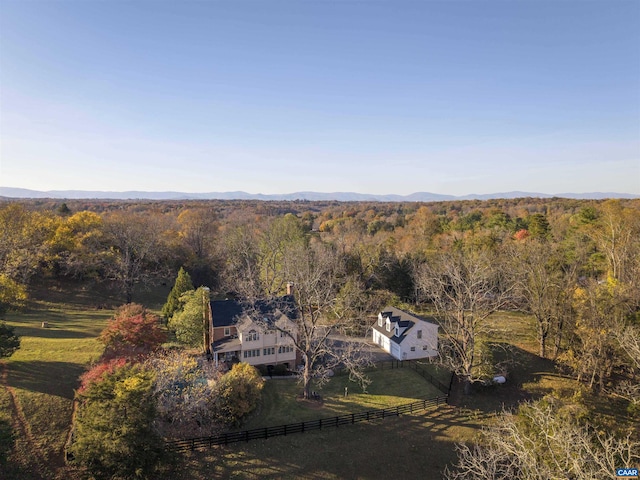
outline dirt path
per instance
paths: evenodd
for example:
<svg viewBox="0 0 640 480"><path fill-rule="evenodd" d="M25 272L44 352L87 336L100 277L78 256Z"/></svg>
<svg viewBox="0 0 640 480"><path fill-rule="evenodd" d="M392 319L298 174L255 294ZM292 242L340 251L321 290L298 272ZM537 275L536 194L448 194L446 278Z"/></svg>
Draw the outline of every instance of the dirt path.
<svg viewBox="0 0 640 480"><path fill-rule="evenodd" d="M8 368L6 363L0 362L1 373L0 378L0 384L9 394L11 406L11 421L13 429L18 432L14 451L22 451L21 457L25 467L30 470L31 478L35 479L39 478L44 479L48 479L53 477L53 472L48 468L46 459L42 455L40 448L32 435L30 427L19 402L16 396L15 391L8 383ZM22 441L22 445L18 444Z"/></svg>

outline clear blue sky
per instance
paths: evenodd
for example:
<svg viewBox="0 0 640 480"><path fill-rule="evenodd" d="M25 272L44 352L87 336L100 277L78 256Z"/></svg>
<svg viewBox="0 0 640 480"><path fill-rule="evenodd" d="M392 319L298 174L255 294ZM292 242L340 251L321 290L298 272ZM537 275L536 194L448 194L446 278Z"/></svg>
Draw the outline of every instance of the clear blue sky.
<svg viewBox="0 0 640 480"><path fill-rule="evenodd" d="M0 185L36 189L130 190L203 192L243 190L252 193L286 193L303 190L406 194L421 191L458 195L519 190L547 193L608 191L640 194L640 2L636 0L312 1L114 1L0 0Z"/></svg>

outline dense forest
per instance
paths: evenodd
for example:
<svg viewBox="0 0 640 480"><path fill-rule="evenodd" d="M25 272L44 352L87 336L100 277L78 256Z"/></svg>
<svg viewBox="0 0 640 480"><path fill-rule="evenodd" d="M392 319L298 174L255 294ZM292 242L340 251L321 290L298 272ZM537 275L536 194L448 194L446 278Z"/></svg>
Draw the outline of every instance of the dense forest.
<svg viewBox="0 0 640 480"><path fill-rule="evenodd" d="M3 200L0 204L0 310L21 309L29 295L30 286L44 278L117 289L123 303L131 303L140 287L154 288L161 283L171 282L182 267L195 286L209 286L214 297L275 298L284 293L288 282L294 281L301 288L312 274L322 278L322 295L309 300L308 306L323 324L339 326L342 333L365 335L372 315L388 304L436 317L440 325L440 361L456 374L469 393L473 384L490 378L501 368L491 349L487 319L500 310L517 311L529 315L534 323L539 357L551 359L595 395L614 395L625 400L629 416L640 415L640 200L583 200L524 198L482 201L456 201L424 203L193 201Z"/></svg>
<svg viewBox="0 0 640 480"><path fill-rule="evenodd" d="M187 269L195 285L207 285L217 294L271 295L283 292L288 279L281 277L285 261L299 239L307 245L330 246L340 267L333 270L339 280L333 283L335 299L330 317L351 320L352 331L362 332L367 316L386 304L406 303L436 311L444 318L459 311L471 311L470 325L452 325L458 332L480 328L483 317L499 309L523 310L536 318L541 357L560 358L580 376L601 388L622 363L608 330L636 322L640 301L640 200L613 200L601 201L525 198L504 200L419 203L381 203L218 201L151 201L55 200L4 201L0 209L0 309L18 308L28 295L29 283L43 276L118 285L124 303L131 302L135 285L153 285L154 279L173 278L180 267ZM457 305L445 301L456 288L466 289L467 298ZM472 379L473 360L458 372ZM469 284L475 281L479 291L471 291Z"/></svg>

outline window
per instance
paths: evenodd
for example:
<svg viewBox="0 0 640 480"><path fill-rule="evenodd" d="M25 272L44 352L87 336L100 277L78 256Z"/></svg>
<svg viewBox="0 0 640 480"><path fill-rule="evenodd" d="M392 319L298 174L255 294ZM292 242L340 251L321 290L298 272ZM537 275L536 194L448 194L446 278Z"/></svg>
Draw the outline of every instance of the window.
<svg viewBox="0 0 640 480"><path fill-rule="evenodd" d="M417 333L417 337L418 339L422 339L422 330L418 330Z"/></svg>
<svg viewBox="0 0 640 480"><path fill-rule="evenodd" d="M267 356L269 355L273 355L275 352L275 347L269 347L263 349L263 355Z"/></svg>
<svg viewBox="0 0 640 480"><path fill-rule="evenodd" d="M379 316L378 321L378 326L382 327L383 321L382 316Z"/></svg>
<svg viewBox="0 0 640 480"><path fill-rule="evenodd" d="M255 349L251 350L247 350L243 352L243 357L246 358L259 357L260 355L260 349Z"/></svg>
<svg viewBox="0 0 640 480"><path fill-rule="evenodd" d="M259 333L255 330L252 329L247 333L245 341L255 341L259 340Z"/></svg>
<svg viewBox="0 0 640 480"><path fill-rule="evenodd" d="M413 348L412 346L410 350L413 352L417 351L416 350L415 345Z"/></svg>
<svg viewBox="0 0 640 480"><path fill-rule="evenodd" d="M423 351L429 350L427 349L429 348L425 345L424 347L423 345Z"/></svg>
<svg viewBox="0 0 640 480"><path fill-rule="evenodd" d="M229 336L231 335L230 328L231 327L225 327L224 330L224 336Z"/></svg>
<svg viewBox="0 0 640 480"><path fill-rule="evenodd" d="M386 329L389 333L391 330L391 323L389 319L387 317L386 324Z"/></svg>
<svg viewBox="0 0 640 480"><path fill-rule="evenodd" d="M283 353L290 353L294 351L294 350L293 346L289 345L285 345L287 346L279 346L278 351L278 353L282 354Z"/></svg>

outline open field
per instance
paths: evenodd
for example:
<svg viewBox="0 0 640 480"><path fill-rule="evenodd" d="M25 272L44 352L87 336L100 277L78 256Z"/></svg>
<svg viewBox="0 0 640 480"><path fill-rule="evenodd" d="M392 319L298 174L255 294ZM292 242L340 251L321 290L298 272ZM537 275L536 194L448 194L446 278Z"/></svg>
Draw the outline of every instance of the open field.
<svg viewBox="0 0 640 480"><path fill-rule="evenodd" d="M64 467L63 452L71 422L74 392L78 385L78 378L92 362L98 359L103 348L96 338L114 312L110 308L118 305L118 298L103 288L91 289L73 284L47 283L35 288L27 308L24 312L6 314L1 318L14 328L21 339L21 348L0 366L2 377L0 392L0 450L2 446L3 422L11 426L15 437L15 447L9 455L9 463L4 466L6 478L27 479L67 479L72 473ZM148 293L139 298L153 299ZM159 308L157 300L150 307ZM47 322L48 328L42 328L42 322Z"/></svg>
<svg viewBox="0 0 640 480"><path fill-rule="evenodd" d="M445 406L437 410L361 424L251 442L227 447L219 447L200 452L192 452L185 455L185 464L174 474L177 479L232 478L245 479L388 479L392 470L394 478L408 478L439 479L446 464L455 460L454 442L473 438L485 417L460 415L455 409Z"/></svg>

